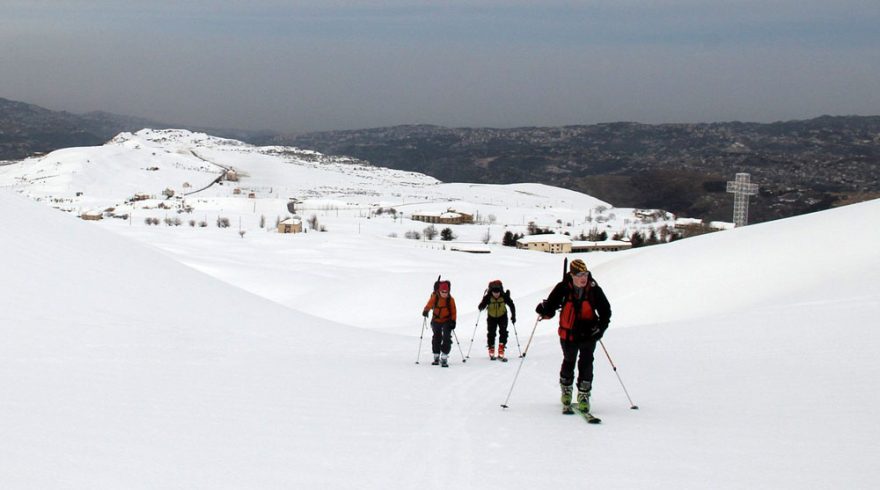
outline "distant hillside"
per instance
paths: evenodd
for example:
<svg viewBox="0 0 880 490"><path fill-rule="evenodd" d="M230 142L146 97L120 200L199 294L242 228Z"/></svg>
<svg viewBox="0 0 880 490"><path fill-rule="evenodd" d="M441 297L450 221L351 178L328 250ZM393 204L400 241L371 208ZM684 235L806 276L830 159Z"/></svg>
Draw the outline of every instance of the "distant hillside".
<svg viewBox="0 0 880 490"><path fill-rule="evenodd" d="M135 132L144 128L162 129L177 128L206 132L216 136L243 140L268 137L272 135L262 132L242 130L209 128L177 125L140 118L103 112L92 112L80 115L62 111L53 111L31 104L0 98L0 161L22 159L37 152L46 152L69 147L101 145L121 132Z"/></svg>
<svg viewBox="0 0 880 490"><path fill-rule="evenodd" d="M274 142L314 149L327 154L344 154L392 168L423 172L444 181L509 183L514 182L538 182L581 191L619 206L667 209L681 215L731 221L732 200L724 184L738 172L749 172L762 191L751 203L751 222L771 220L880 196L880 117L821 117L808 120L772 123L648 124L620 123L544 128L449 128L423 125L326 132L273 138Z"/></svg>
<svg viewBox="0 0 880 490"><path fill-rule="evenodd" d="M0 160L19 159L36 152L47 152L62 147L101 144L108 139L106 133L90 124L84 117L64 112L52 111L33 105L0 98Z"/></svg>

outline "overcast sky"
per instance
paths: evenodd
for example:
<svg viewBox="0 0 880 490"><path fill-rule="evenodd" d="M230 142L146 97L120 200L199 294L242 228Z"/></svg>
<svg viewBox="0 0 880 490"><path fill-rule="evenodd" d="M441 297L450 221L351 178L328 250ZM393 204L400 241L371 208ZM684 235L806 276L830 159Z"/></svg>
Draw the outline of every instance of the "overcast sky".
<svg viewBox="0 0 880 490"><path fill-rule="evenodd" d="M409 0L150 0L0 1L0 96L74 113L102 110L174 123L295 132L424 123L452 126L548 126L619 121L660 122L769 121L810 118L821 115L880 115L880 0L621 0L568 1L486 0L417 2Z"/></svg>

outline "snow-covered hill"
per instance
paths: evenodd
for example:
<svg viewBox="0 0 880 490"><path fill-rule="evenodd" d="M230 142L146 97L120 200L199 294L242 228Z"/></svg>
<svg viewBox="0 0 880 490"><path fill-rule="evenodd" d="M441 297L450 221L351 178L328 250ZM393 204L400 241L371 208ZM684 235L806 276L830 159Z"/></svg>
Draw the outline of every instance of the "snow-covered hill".
<svg viewBox="0 0 880 490"><path fill-rule="evenodd" d="M291 198L300 201L296 211L306 217L312 214L373 219L378 208L396 211L378 220L383 224L417 213L438 213L451 208L474 215L485 227L466 226L454 230L462 241L481 241L488 231L490 241L499 243L504 231L524 232L528 223L575 235L596 231L647 230L663 227L671 217L647 221L634 215L633 209L615 209L609 204L577 192L538 184L499 185L443 183L424 175L367 165L347 158L326 156L315 152L288 147L256 147L236 141L180 130L143 130L134 134L123 133L101 147L65 149L0 168L0 186L13 188L53 206L79 214L87 210L113 209L116 214L143 222L146 217L163 218L177 210L186 210L188 218L213 224L221 216L247 231L257 231L261 217L271 225L288 214L287 203ZM408 227L359 226L361 232L385 236L396 232L402 240L406 231L422 232L423 224L409 222ZM229 168L241 176L238 182L224 181L211 185ZM153 197L145 201L130 202L136 195ZM176 199L166 199L164 192L173 191Z"/></svg>
<svg viewBox="0 0 880 490"><path fill-rule="evenodd" d="M880 213L880 200L623 253L582 255L610 298L615 317L604 341L639 411L633 410L601 349L597 354L593 409L606 423L596 427L559 414L557 381L560 355L553 322L535 323L534 306L561 276L562 256L494 247L491 254L462 254L425 242L388 238L390 231L408 229L402 220L316 211L330 232L285 236L252 228L243 237L226 229L145 225L134 220L83 221L23 198L76 194L94 169L85 165L68 179L83 179L69 189L40 187L33 178L42 162L28 161L14 169L1 168L3 179L19 177L19 183L0 191L0 207L8 217L0 237L0 327L4 339L0 346L0 485L4 488L538 488L566 485L624 488L872 488L880 476L873 457L880 430L875 422L880 372L876 319L880 313L880 231L864 226ZM476 305L487 282L497 277L512 291L519 317L509 350L515 355L536 328L527 359L502 364L484 356L485 323L478 323ZM439 272L451 279L461 315L450 369L428 366L427 337L421 345L421 309ZM491 190L500 222L504 208L524 212L526 199L539 203L541 189L522 185ZM233 159L254 179L279 170L251 149ZM126 166L103 178L93 177L95 195L116 196ZM236 151L233 144L195 152L211 162ZM423 182L425 190L443 188L475 189L466 185ZM109 154L133 140L125 138L101 148ZM144 172L134 172L132 189L141 188ZM498 407L510 392L509 410Z"/></svg>

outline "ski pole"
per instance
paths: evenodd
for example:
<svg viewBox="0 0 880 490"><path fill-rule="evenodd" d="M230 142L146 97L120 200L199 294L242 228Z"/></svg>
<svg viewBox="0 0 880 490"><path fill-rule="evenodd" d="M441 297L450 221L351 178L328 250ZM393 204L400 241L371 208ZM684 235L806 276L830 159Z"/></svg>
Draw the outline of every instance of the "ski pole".
<svg viewBox="0 0 880 490"><path fill-rule="evenodd" d="M541 319L540 315L536 321L531 333L526 349L521 356L521 360L514 377L513 382L508 393L507 397L501 407L505 409L509 408L508 403L519 375L521 369L524 362L526 353L528 349L535 331L538 324Z"/></svg>
<svg viewBox="0 0 880 490"><path fill-rule="evenodd" d="M529 348L531 342L536 328L538 323L542 320L542 316L538 316L530 336L527 343L525 350L522 353L522 357L525 357Z"/></svg>
<svg viewBox="0 0 880 490"><path fill-rule="evenodd" d="M467 355L465 358L469 358L469 355L471 351L474 341L477 328L479 324L481 315L482 314L482 310L480 310L477 318L469 347Z"/></svg>
<svg viewBox="0 0 880 490"><path fill-rule="evenodd" d="M600 338L599 342L602 347L604 352L610 363L626 395L631 406L629 407L634 410L636 410L640 408L633 403L623 382L619 374L616 366L610 356L604 344Z"/></svg>
<svg viewBox="0 0 880 490"><path fill-rule="evenodd" d="M467 359L465 357L462 349L456 334L455 329L452 329L452 332L455 339L455 341L459 348L460 352L462 356L462 362L465 363Z"/></svg>
<svg viewBox="0 0 880 490"><path fill-rule="evenodd" d="M514 330L516 340L519 353L519 357L523 357L523 355L522 351L518 337L518 334L516 329L515 322L511 322Z"/></svg>
<svg viewBox="0 0 880 490"><path fill-rule="evenodd" d="M423 323L421 331L420 339L419 348L416 361L414 362L419 365L420 353L423 339L427 321L427 320L426 316L423 320Z"/></svg>

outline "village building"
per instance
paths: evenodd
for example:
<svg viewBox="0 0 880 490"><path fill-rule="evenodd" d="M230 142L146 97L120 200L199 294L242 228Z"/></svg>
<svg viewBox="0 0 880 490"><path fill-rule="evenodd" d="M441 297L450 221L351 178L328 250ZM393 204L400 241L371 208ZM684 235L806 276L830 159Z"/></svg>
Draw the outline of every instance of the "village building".
<svg viewBox="0 0 880 490"><path fill-rule="evenodd" d="M225 180L232 182L236 182L240 179L237 173L234 169L230 168L225 170L224 175Z"/></svg>
<svg viewBox="0 0 880 490"><path fill-rule="evenodd" d="M280 221L277 227L277 233L301 233L303 230L302 221L299 217L295 216L290 218Z"/></svg>
<svg viewBox="0 0 880 490"><path fill-rule="evenodd" d="M703 227L703 220L696 218L677 218L674 223L674 229L681 231L700 231Z"/></svg>
<svg viewBox="0 0 880 490"><path fill-rule="evenodd" d="M85 211L81 213L80 217L84 220L91 220L95 221L103 219L103 212L100 210L91 209Z"/></svg>
<svg viewBox="0 0 880 490"><path fill-rule="evenodd" d="M706 223L699 219L685 218L679 218L675 220L674 229L686 236L694 236L706 233L733 229L736 225L728 222L714 221Z"/></svg>
<svg viewBox="0 0 880 490"><path fill-rule="evenodd" d="M598 252L596 251L611 252L626 250L632 248L632 244L627 241L613 240L597 241L572 241L571 252L575 253Z"/></svg>
<svg viewBox="0 0 880 490"><path fill-rule="evenodd" d="M634 216L642 220L659 220L668 218L670 214L661 210L655 209L635 209L633 212Z"/></svg>
<svg viewBox="0 0 880 490"><path fill-rule="evenodd" d="M735 228L735 223L730 222L716 221L711 221L708 225L709 229L720 230L731 230Z"/></svg>
<svg viewBox="0 0 880 490"><path fill-rule="evenodd" d="M472 214L461 212L450 208L444 212L422 212L412 213L410 217L413 220L430 223L443 224L468 224L473 223L473 216Z"/></svg>
<svg viewBox="0 0 880 490"><path fill-rule="evenodd" d="M572 242L571 238L565 235L557 234L543 234L541 235L532 235L523 237L517 240L516 245L517 249L523 249L541 251L551 253L568 253L572 252Z"/></svg>

